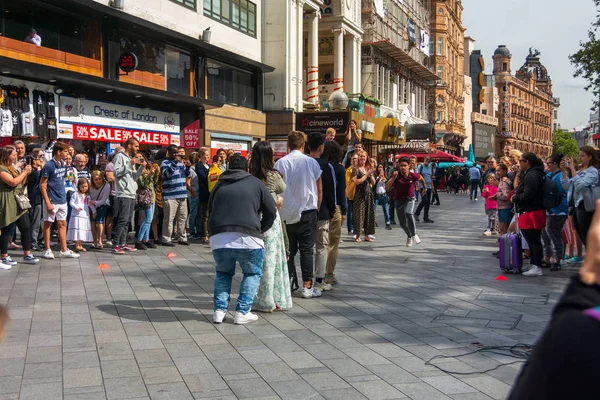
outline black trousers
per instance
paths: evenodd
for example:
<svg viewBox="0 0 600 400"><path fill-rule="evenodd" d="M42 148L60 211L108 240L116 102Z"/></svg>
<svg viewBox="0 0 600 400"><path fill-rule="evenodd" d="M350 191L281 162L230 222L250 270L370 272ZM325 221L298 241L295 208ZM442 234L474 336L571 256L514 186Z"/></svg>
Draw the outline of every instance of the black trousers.
<svg viewBox="0 0 600 400"><path fill-rule="evenodd" d="M27 211L19 219L5 227L1 227L0 244L0 254L7 254L8 250L8 245L12 237L13 230L16 225L21 233L21 241L24 251L31 251L31 236L29 215Z"/></svg>
<svg viewBox="0 0 600 400"><path fill-rule="evenodd" d="M425 220L429 219L429 212L430 206L432 189L426 189L426 193L422 198L420 203L415 213L418 217L423 209L424 209L424 218Z"/></svg>
<svg viewBox="0 0 600 400"><path fill-rule="evenodd" d="M530 252L530 256L531 264L537 266L541 268L542 264L543 256L543 248L541 238L541 230L533 229L521 229L521 232L525 238L529 246Z"/></svg>
<svg viewBox="0 0 600 400"><path fill-rule="evenodd" d="M575 224L575 229L580 239L584 245L587 245L587 236L593 217L594 212L586 212L582 201L576 209L575 207L573 215Z"/></svg>
<svg viewBox="0 0 600 400"><path fill-rule="evenodd" d="M114 203L114 210L117 218L114 224L114 240L113 244L116 246L122 246L126 244L131 220L135 207L135 199L116 197Z"/></svg>
<svg viewBox="0 0 600 400"><path fill-rule="evenodd" d="M313 247L314 249L318 215L317 210L307 210L302 213L300 221L293 224L286 224L290 250L290 256L288 262L288 268L291 279L296 272L296 268L294 259L299 250L300 254L300 260L303 282L307 282L312 281L313 276L314 264Z"/></svg>
<svg viewBox="0 0 600 400"><path fill-rule="evenodd" d="M437 204L440 204L440 200L437 187L438 188L440 181L434 181L434 184L435 192L433 192L431 200L431 204L434 204L432 203L437 202Z"/></svg>
<svg viewBox="0 0 600 400"><path fill-rule="evenodd" d="M396 208L393 191L388 191L388 201L389 207L390 221L391 223L395 223L395 216L396 212L395 208Z"/></svg>

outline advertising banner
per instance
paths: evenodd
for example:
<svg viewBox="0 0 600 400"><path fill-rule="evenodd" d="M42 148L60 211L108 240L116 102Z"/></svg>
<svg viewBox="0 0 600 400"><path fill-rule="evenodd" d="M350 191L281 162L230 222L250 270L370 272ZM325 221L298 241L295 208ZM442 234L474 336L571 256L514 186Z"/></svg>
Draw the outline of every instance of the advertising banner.
<svg viewBox="0 0 600 400"><path fill-rule="evenodd" d="M179 114L139 108L84 99L61 96L59 112L59 138L86 140L113 141L124 141L131 137L135 137L142 143L166 146L172 144L179 145L180 123Z"/></svg>
<svg viewBox="0 0 600 400"><path fill-rule="evenodd" d="M184 148L188 148L195 149L200 147L200 137L199 139L200 127L199 120L196 120L191 124L184 128L182 132L182 144Z"/></svg>
<svg viewBox="0 0 600 400"><path fill-rule="evenodd" d="M236 153L238 153L243 156L247 157L249 150L250 142L243 142L224 140L214 139L216 140L211 140L211 160L219 149L232 150Z"/></svg>
<svg viewBox="0 0 600 400"><path fill-rule="evenodd" d="M477 123L473 123L473 145L474 153L476 158L485 158L491 155L494 155L495 149L495 139L496 127Z"/></svg>
<svg viewBox="0 0 600 400"><path fill-rule="evenodd" d="M283 157L288 154L287 153L287 141L283 140L280 141L272 140L270 141L269 142L274 152L274 159L276 160Z"/></svg>

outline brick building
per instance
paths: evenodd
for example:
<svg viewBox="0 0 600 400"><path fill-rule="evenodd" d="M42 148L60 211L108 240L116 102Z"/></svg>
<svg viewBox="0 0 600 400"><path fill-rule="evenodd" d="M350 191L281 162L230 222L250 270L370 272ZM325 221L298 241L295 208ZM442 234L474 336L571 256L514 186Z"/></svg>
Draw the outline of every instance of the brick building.
<svg viewBox="0 0 600 400"><path fill-rule="evenodd" d="M439 139L444 139L441 148L456 154L466 137L464 115L464 35L465 29L462 24L462 16L463 8L461 0L433 0L431 4L431 33L432 39L431 60L434 70L438 76L438 80L431 90L431 119L435 121L435 129Z"/></svg>
<svg viewBox="0 0 600 400"><path fill-rule="evenodd" d="M506 143L519 150L533 152L542 158L550 155L552 151L552 115L554 106L552 94L552 82L546 68L541 64L538 50L530 51L523 66L517 71L514 77L511 73L511 61L512 55L506 46L500 45L496 50L493 57L494 63L494 68L493 72L500 97L500 103L498 115L499 123L496 141L496 153L500 154Z"/></svg>

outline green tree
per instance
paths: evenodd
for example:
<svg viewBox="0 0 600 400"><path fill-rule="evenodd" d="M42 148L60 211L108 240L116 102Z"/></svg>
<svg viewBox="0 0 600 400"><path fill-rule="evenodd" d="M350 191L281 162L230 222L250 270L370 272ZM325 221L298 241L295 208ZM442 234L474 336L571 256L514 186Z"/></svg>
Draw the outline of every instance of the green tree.
<svg viewBox="0 0 600 400"><path fill-rule="evenodd" d="M588 83L585 89L593 92L595 100L593 106L600 106L600 39L597 35L597 32L600 27L600 10L598 10L596 16L596 21L592 23L588 33L588 40L584 42L580 42L580 49L576 53L569 56L570 61L576 68L574 77L583 77ZM600 0L592 0L598 9L600 6Z"/></svg>
<svg viewBox="0 0 600 400"><path fill-rule="evenodd" d="M577 142L570 134L567 130L559 129L553 133L553 154L559 154L568 155L577 158L579 153L578 148Z"/></svg>

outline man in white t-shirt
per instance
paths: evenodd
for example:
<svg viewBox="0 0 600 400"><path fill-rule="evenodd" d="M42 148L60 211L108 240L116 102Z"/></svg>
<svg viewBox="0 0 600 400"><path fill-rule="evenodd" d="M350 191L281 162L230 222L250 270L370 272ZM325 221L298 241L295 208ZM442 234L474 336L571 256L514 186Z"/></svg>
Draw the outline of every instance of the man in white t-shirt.
<svg viewBox="0 0 600 400"><path fill-rule="evenodd" d="M303 132L293 131L288 135L288 146L290 153L276 162L275 167L282 175L287 186L286 190L282 193L283 203L280 213L281 218L286 224L290 250L290 256L288 260L288 268L291 274L296 272L294 260L296 253L300 250L300 260L303 282L302 297L311 298L321 296L321 291L313 288L313 269L314 265L313 248L315 244L315 236L317 227L318 213L322 198L321 168L316 160L304 154L306 136Z"/></svg>

